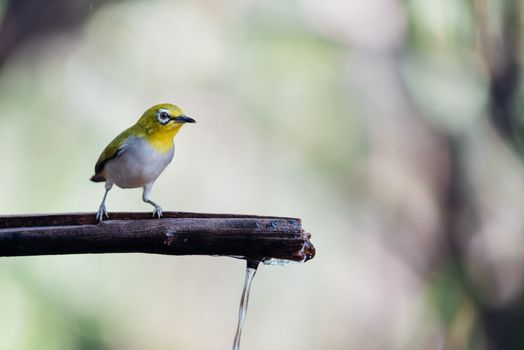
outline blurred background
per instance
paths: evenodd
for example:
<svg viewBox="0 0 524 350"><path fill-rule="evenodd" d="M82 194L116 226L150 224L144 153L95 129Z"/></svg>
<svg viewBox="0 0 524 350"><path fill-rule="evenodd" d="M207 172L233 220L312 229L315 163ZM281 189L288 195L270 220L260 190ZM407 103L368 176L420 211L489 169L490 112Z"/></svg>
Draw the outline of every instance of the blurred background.
<svg viewBox="0 0 524 350"><path fill-rule="evenodd" d="M9 214L97 211L104 186L89 182L96 159L107 143L152 104L173 101L198 121L178 134L175 160L157 181L151 197L167 210L299 216L317 248L317 258L305 264L260 267L254 282L242 344L242 349L524 349L524 138L524 87L520 77L521 41L524 6L517 0L382 0L204 1L0 0L0 213ZM229 258L159 256L130 254L10 258L0 259L0 350L55 350L230 349L233 340L245 264ZM109 211L151 211L141 200L141 190L111 190L107 203Z"/></svg>

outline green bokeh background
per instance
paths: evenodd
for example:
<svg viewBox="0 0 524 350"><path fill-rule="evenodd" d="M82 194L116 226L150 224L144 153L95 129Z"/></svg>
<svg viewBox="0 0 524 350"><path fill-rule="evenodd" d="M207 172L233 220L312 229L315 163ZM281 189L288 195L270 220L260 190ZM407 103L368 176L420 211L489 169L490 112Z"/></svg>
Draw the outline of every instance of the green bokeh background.
<svg viewBox="0 0 524 350"><path fill-rule="evenodd" d="M504 24L509 12L515 11L520 22L524 11L517 1L412 0L176 1L73 1L60 4L71 10L68 25L57 25L59 19L51 20L17 41L12 23L24 24L24 17L10 17L8 9L15 1L0 0L0 54L4 54L0 74L0 214L96 211L103 194L103 186L88 181L100 151L121 130L131 125L149 105L172 101L198 122L184 127L176 139L177 150L173 161L156 183L151 197L166 210L260 214L300 217L317 249L317 257L306 264L261 267L255 279L242 344L244 349L496 349L497 337L489 331L489 310L518 311L524 288L524 170L518 155L490 125L490 81L507 35ZM229 349L233 340L244 269L242 261L215 257L174 257L130 254L9 258L0 259L0 350ZM469 204L476 209L478 225L459 237L460 255L452 255L447 245L446 192L455 178L450 175L446 138L458 139ZM141 202L141 191L113 189L106 203L110 211L148 211L152 208ZM510 106L514 114L522 114L520 79ZM8 51L1 51L9 39L15 40ZM521 50L513 52L520 63ZM524 346L518 338L511 344Z"/></svg>

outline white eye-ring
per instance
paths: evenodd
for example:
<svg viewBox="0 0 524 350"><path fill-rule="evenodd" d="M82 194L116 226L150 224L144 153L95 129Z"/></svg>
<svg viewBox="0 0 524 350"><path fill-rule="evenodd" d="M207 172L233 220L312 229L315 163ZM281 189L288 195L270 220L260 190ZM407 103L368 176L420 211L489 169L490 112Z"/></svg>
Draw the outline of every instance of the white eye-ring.
<svg viewBox="0 0 524 350"><path fill-rule="evenodd" d="M169 113L165 110L164 109L160 109L157 114L157 119L160 123L164 125L168 123L170 121L170 117Z"/></svg>

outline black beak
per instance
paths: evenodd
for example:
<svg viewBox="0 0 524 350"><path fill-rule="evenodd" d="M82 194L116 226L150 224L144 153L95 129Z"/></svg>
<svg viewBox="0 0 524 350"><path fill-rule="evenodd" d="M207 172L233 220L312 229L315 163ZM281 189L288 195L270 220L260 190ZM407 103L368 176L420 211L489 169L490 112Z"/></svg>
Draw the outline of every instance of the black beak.
<svg viewBox="0 0 524 350"><path fill-rule="evenodd" d="M193 119L187 116L183 115L176 117L170 119L176 122L174 123L195 123L197 122Z"/></svg>

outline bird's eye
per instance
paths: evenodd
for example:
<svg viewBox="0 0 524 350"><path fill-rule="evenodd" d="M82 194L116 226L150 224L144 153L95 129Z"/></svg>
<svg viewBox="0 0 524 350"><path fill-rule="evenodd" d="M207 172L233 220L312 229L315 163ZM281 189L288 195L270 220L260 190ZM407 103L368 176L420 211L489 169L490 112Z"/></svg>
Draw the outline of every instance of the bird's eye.
<svg viewBox="0 0 524 350"><path fill-rule="evenodd" d="M160 123L165 124L168 122L169 122L170 118L169 114L165 111L161 111L158 115L158 119Z"/></svg>

